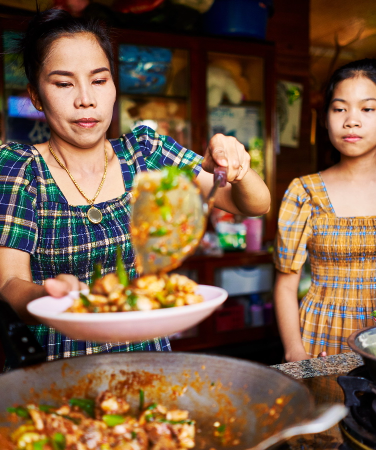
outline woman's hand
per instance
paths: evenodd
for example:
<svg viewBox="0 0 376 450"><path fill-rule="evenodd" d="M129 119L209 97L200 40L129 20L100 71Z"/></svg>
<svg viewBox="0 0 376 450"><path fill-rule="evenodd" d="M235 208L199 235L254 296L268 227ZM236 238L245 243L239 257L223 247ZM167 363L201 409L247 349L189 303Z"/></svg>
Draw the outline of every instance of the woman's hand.
<svg viewBox="0 0 376 450"><path fill-rule="evenodd" d="M79 281L77 277L69 274L61 274L53 279L49 279L45 280L44 286L47 294L53 297L59 298L63 297L68 294L72 291L78 291L83 289L87 289L89 287L84 283Z"/></svg>
<svg viewBox="0 0 376 450"><path fill-rule="evenodd" d="M203 169L198 176L198 180L204 197L208 195L213 185L213 173L216 166L227 168L227 186L217 190L214 205L219 208L234 214L240 214L246 216L256 216L265 214L269 211L271 199L269 190L264 182L255 171L250 168L250 157L244 146L234 137L217 134L210 139L202 164Z"/></svg>
<svg viewBox="0 0 376 450"><path fill-rule="evenodd" d="M232 184L237 183L243 179L246 174L250 169L250 158L249 154L245 149L244 145L239 142L236 138L230 136L226 136L222 134L216 134L210 139L204 158L202 165L203 168L206 172L213 173L216 166L227 167L227 181Z"/></svg>

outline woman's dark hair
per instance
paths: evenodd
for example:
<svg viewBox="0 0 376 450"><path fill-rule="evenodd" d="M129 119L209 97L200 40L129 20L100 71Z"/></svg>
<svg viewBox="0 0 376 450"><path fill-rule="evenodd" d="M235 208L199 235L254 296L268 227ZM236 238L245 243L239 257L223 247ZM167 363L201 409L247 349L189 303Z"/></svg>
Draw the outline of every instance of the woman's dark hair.
<svg viewBox="0 0 376 450"><path fill-rule="evenodd" d="M19 51L23 56L23 62L26 75L30 83L34 88L38 89L38 79L43 63L52 43L58 38L84 32L93 34L96 38L108 59L112 76L114 77L114 59L112 46L107 27L97 20L89 18L77 18L73 17L67 12L63 10L53 8L42 12L38 11L28 24L27 29L23 37L19 42Z"/></svg>
<svg viewBox="0 0 376 450"><path fill-rule="evenodd" d="M376 59L372 58L365 58L365 59L354 61L347 64L337 69L332 75L327 85L324 98L324 113L327 114L329 109L335 88L341 81L359 76L365 77L371 80L376 86ZM331 154L333 161L336 163L340 161L340 152L333 146Z"/></svg>

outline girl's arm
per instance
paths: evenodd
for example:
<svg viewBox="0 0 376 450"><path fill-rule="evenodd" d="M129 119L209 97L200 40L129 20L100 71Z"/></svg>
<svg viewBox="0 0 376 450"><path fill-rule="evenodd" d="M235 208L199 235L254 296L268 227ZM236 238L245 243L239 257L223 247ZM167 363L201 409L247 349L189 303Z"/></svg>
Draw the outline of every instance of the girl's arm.
<svg viewBox="0 0 376 450"><path fill-rule="evenodd" d="M297 293L300 279L301 271L297 274L293 273L284 273L277 271L274 292L274 298L277 321L280 334L284 349L286 362L297 361L310 358L305 351L301 337L298 301Z"/></svg>
<svg viewBox="0 0 376 450"><path fill-rule="evenodd" d="M30 324L36 323L34 318L27 311L26 306L29 302L35 299L46 295L50 295L58 298L68 294L72 290L78 290L87 287L72 275L59 275L54 279L46 280L44 285L39 285L33 282L30 267L30 254L16 249L5 247L0 247L0 296L1 300L6 301L16 311L20 318Z"/></svg>

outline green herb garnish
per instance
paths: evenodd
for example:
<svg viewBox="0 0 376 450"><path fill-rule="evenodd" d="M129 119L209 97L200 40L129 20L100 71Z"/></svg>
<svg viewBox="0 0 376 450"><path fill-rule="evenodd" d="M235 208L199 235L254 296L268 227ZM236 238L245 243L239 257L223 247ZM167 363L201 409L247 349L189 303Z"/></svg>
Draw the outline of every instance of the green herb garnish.
<svg viewBox="0 0 376 450"><path fill-rule="evenodd" d="M107 414L102 416L102 420L106 423L107 426L111 427L115 427L116 425L123 424L125 421L125 417L121 415L111 414Z"/></svg>
<svg viewBox="0 0 376 450"><path fill-rule="evenodd" d="M144 392L141 388L139 391L139 410L142 411L144 407Z"/></svg>
<svg viewBox="0 0 376 450"><path fill-rule="evenodd" d="M89 307L91 306L91 302L90 301L86 295L80 292L79 295L79 297L81 301L83 306L85 307Z"/></svg>
<svg viewBox="0 0 376 450"><path fill-rule="evenodd" d="M159 227L159 228L151 230L149 233L150 236L153 237L157 237L166 236L164 235L168 234L168 229L165 227Z"/></svg>
<svg viewBox="0 0 376 450"><path fill-rule="evenodd" d="M65 450L66 448L66 441L65 437L62 433L58 432L56 432L53 436L52 441L52 445L54 450Z"/></svg>
<svg viewBox="0 0 376 450"><path fill-rule="evenodd" d="M122 251L120 246L117 247L116 269L116 270L119 280L120 284L122 284L126 288L129 284L129 279L122 258Z"/></svg>
<svg viewBox="0 0 376 450"><path fill-rule="evenodd" d="M44 439L42 440L38 440L40 441L33 442L33 450L43 450L45 445L49 443L49 439Z"/></svg>
<svg viewBox="0 0 376 450"><path fill-rule="evenodd" d="M94 413L95 401L92 399L73 398L69 400L69 404L72 406L77 406L85 412L91 417L94 418Z"/></svg>
<svg viewBox="0 0 376 450"><path fill-rule="evenodd" d="M8 407L7 410L9 413L13 413L17 414L17 416L24 418L30 418L30 415L27 409L23 407Z"/></svg>
<svg viewBox="0 0 376 450"><path fill-rule="evenodd" d="M93 288L95 282L101 278L101 272L102 266L100 262L94 264L93 273L89 287L91 291L92 287Z"/></svg>

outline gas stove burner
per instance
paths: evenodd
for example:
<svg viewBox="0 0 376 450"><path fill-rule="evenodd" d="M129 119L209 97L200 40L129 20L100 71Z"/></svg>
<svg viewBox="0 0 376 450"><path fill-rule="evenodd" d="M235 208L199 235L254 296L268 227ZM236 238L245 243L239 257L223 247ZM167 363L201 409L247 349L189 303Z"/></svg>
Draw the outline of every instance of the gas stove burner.
<svg viewBox="0 0 376 450"><path fill-rule="evenodd" d="M347 375L348 376L360 377L365 378L370 381L372 381L372 378L369 373L368 368L367 366L363 365L361 366L359 366L349 372Z"/></svg>
<svg viewBox="0 0 376 450"><path fill-rule="evenodd" d="M371 381L366 367L362 366L353 370L346 376L341 376L336 379L343 390L345 397L345 405L349 407L349 414L340 423L340 428L345 441L345 445L342 450L346 450L346 446L351 449L376 450L376 385Z"/></svg>

